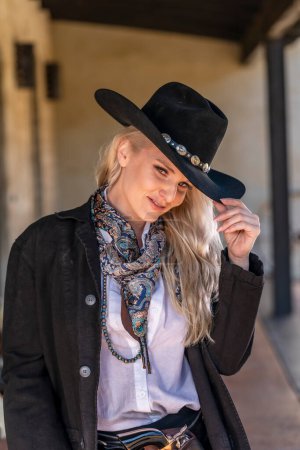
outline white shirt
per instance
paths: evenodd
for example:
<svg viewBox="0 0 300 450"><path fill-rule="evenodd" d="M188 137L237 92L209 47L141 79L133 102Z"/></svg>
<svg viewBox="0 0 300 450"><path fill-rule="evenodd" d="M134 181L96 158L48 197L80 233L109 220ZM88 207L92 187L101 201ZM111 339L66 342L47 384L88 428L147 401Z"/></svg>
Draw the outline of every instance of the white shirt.
<svg viewBox="0 0 300 450"><path fill-rule="evenodd" d="M147 342L152 373L148 374L146 369L143 369L141 358L134 363L125 364L112 355L103 336L100 357L100 375L97 398L98 430L109 431L114 431L133 427L148 424L157 420L168 414L177 412L184 406L199 411L200 405L189 365L184 353L184 340L186 333L186 319L173 308L161 274L160 274L153 292L148 313L148 325ZM114 348L119 354L126 358L134 357L140 349L139 343L125 330L121 320L121 302L120 287L113 277L108 276L107 283L107 329ZM145 244L145 238L151 223L146 221L142 236L143 247ZM104 230L100 230L106 242L110 242L112 237Z"/></svg>

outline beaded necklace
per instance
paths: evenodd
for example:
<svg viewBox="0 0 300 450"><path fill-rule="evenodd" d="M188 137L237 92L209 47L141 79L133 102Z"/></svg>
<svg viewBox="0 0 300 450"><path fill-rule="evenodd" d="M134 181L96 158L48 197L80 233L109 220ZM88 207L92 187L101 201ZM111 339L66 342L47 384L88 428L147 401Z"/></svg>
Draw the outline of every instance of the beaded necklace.
<svg viewBox="0 0 300 450"><path fill-rule="evenodd" d="M108 334L106 322L107 322L107 275L103 273L103 295L101 307L101 317L102 331L105 339L108 346L108 348L114 357L115 357L119 360L125 363L133 363L142 357L141 351L139 351L135 357L131 358L125 358L116 352L113 347L111 340Z"/></svg>

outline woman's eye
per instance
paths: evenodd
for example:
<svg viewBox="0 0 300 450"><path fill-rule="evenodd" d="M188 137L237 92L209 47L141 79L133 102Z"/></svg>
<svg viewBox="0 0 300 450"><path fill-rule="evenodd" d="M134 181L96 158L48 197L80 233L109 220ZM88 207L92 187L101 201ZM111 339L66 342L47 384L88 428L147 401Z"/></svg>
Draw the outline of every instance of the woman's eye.
<svg viewBox="0 0 300 450"><path fill-rule="evenodd" d="M168 173L167 170L161 167L157 166L154 167L161 173L164 172L162 173L167 174Z"/></svg>
<svg viewBox="0 0 300 450"><path fill-rule="evenodd" d="M162 167L158 166L155 166L156 170L158 170L159 173L163 175L169 174L168 173L168 171ZM183 182L179 184L179 186L185 189L187 189L191 190L192 188L192 186L187 183Z"/></svg>
<svg viewBox="0 0 300 450"><path fill-rule="evenodd" d="M190 184L183 182L178 184L180 185L178 186L184 187L182 188L189 189L190 191L192 190L192 186Z"/></svg>

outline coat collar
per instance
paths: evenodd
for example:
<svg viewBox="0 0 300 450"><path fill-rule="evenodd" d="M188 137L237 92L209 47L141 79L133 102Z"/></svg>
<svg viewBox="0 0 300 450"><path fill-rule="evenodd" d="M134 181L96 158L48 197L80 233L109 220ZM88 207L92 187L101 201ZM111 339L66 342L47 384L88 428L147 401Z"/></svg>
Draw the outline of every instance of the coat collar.
<svg viewBox="0 0 300 450"><path fill-rule="evenodd" d="M56 217L60 219L73 219L82 222L88 222L90 219L90 207L92 195L91 195L87 201L83 204L82 205L75 208L63 211L57 212L55 212Z"/></svg>

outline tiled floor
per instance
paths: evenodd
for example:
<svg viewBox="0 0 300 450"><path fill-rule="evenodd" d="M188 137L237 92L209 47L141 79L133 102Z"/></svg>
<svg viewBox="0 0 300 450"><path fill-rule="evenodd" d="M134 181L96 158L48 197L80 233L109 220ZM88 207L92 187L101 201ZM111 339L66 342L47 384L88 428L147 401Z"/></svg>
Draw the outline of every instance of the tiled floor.
<svg viewBox="0 0 300 450"><path fill-rule="evenodd" d="M245 365L238 374L231 377L223 377L232 395L249 438L252 450L300 450L300 406L299 397L291 385L281 364L261 320L257 320L256 332L252 354Z"/></svg>

